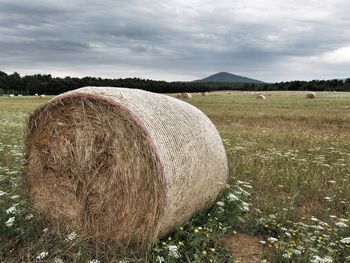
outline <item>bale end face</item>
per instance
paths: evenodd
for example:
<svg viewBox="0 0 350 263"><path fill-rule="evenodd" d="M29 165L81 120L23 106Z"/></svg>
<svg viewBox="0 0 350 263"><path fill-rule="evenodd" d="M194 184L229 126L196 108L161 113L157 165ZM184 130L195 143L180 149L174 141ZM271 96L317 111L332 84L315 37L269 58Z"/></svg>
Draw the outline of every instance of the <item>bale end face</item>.
<svg viewBox="0 0 350 263"><path fill-rule="evenodd" d="M144 130L133 121L127 113L101 101L83 98L67 98L61 101L51 103L38 110L30 117L27 141L26 173L25 180L29 194L37 211L45 218L51 221L56 228L64 228L68 231L79 231L95 240L109 241L120 244L121 247L135 247L140 248L149 246L157 236L157 220L161 215L165 195L160 165Z"/></svg>

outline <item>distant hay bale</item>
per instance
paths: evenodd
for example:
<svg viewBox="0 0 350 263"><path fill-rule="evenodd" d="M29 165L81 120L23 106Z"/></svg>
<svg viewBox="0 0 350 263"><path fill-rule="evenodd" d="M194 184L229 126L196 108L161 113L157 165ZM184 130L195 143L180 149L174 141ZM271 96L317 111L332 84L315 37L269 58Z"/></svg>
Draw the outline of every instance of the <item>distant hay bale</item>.
<svg viewBox="0 0 350 263"><path fill-rule="evenodd" d="M181 93L180 95L179 93L176 97L177 99L181 99L182 97Z"/></svg>
<svg viewBox="0 0 350 263"><path fill-rule="evenodd" d="M184 99L191 99L192 97L192 95L190 93L184 92L182 94L181 92L181 97Z"/></svg>
<svg viewBox="0 0 350 263"><path fill-rule="evenodd" d="M202 92L201 95L203 96L207 96L208 94L208 92Z"/></svg>
<svg viewBox="0 0 350 263"><path fill-rule="evenodd" d="M16 95L20 97L24 95L21 94Z"/></svg>
<svg viewBox="0 0 350 263"><path fill-rule="evenodd" d="M314 99L316 96L317 95L313 92L310 92L305 96L309 99Z"/></svg>
<svg viewBox="0 0 350 263"><path fill-rule="evenodd" d="M267 98L263 95L261 94L257 96L256 95L256 99L260 100L264 100Z"/></svg>
<svg viewBox="0 0 350 263"><path fill-rule="evenodd" d="M41 94L40 96L41 98L45 98L47 96L45 94Z"/></svg>
<svg viewBox="0 0 350 263"><path fill-rule="evenodd" d="M35 93L34 96L39 96L38 93Z"/></svg>
<svg viewBox="0 0 350 263"><path fill-rule="evenodd" d="M51 221L54 228L78 231L99 243L111 242L123 249L147 249L157 238L165 235L173 229L186 221L197 211L212 204L226 183L228 175L227 161L223 144L215 127L206 115L192 105L169 96L133 89L106 87L86 87L59 95L34 112L29 118L26 142L26 164L24 182L34 207L41 216Z"/></svg>
<svg viewBox="0 0 350 263"><path fill-rule="evenodd" d="M9 97L14 97L14 94L9 94Z"/></svg>

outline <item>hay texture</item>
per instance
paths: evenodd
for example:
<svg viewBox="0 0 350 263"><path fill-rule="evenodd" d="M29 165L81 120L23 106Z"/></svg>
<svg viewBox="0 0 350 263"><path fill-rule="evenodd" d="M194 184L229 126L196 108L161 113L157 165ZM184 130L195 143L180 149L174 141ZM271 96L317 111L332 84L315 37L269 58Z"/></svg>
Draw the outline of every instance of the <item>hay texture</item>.
<svg viewBox="0 0 350 263"><path fill-rule="evenodd" d="M125 248L147 249L157 238L165 235L175 227L187 221L195 212L212 204L226 183L228 174L227 160L222 142L216 129L212 123L201 111L187 103L168 96L133 89L106 87L85 87L57 96L44 106L35 111L29 118L26 142L26 171L24 181L35 208L41 216L51 221L55 227L71 231L79 231L95 240L115 242Z"/></svg>
<svg viewBox="0 0 350 263"><path fill-rule="evenodd" d="M309 92L306 96L307 99L312 99L316 98L316 94L313 92Z"/></svg>

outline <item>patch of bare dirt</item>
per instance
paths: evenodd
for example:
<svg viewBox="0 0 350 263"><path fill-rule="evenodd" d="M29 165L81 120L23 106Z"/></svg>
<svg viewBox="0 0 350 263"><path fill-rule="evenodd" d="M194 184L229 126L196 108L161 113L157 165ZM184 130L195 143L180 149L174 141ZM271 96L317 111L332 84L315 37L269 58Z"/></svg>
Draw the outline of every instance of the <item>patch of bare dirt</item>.
<svg viewBox="0 0 350 263"><path fill-rule="evenodd" d="M263 254L263 248L259 241L262 240L255 236L251 236L246 234L237 233L237 234L228 235L222 238L220 242L222 244L228 249L235 258L235 262L244 263L256 263L261 262Z"/></svg>

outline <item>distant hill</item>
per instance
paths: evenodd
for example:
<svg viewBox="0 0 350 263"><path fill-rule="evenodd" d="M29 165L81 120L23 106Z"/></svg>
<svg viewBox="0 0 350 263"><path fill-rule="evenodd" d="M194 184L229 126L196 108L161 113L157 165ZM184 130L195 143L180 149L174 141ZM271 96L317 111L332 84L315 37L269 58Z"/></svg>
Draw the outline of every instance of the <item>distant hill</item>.
<svg viewBox="0 0 350 263"><path fill-rule="evenodd" d="M260 84L265 83L262 81L253 79L225 72L220 72L210 76L203 79L192 81L195 82L224 82L229 83L227 82L242 83L249 83Z"/></svg>

